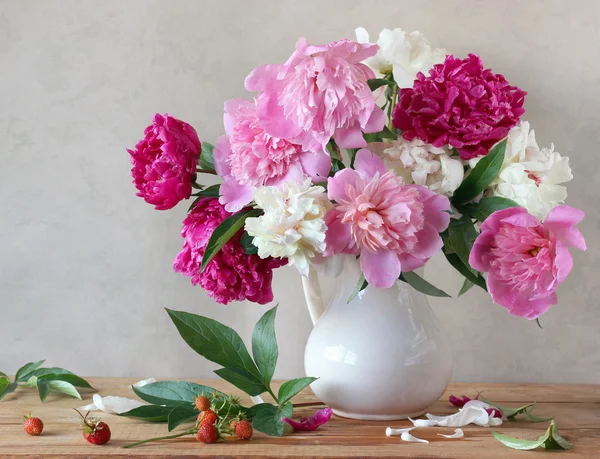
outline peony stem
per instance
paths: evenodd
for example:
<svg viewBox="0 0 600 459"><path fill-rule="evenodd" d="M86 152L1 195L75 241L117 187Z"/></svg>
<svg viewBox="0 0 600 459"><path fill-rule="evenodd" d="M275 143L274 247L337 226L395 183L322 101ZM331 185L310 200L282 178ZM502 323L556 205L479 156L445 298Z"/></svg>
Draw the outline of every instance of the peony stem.
<svg viewBox="0 0 600 459"><path fill-rule="evenodd" d="M181 433L165 436L152 438L140 441L126 445L123 446L123 448L129 448L150 442L162 440L175 438L184 436L190 434L194 433L194 428L188 430Z"/></svg>

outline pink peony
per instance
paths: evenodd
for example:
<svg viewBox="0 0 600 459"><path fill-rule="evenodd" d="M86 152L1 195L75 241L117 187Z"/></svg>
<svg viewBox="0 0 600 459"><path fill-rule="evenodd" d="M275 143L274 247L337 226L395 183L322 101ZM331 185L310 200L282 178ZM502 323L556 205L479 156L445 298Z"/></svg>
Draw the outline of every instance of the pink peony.
<svg viewBox="0 0 600 459"><path fill-rule="evenodd" d="M127 149L131 156L133 182L138 190L137 196L143 197L146 202L155 205L156 210L167 210L172 208L182 200L190 197L192 190L191 184L194 179L196 166L201 150L201 145L196 132L189 124L167 115L154 114L153 124L145 128L145 138L138 142L134 150Z"/></svg>
<svg viewBox="0 0 600 459"><path fill-rule="evenodd" d="M316 430L320 426L328 422L333 414L332 408L327 407L316 411L314 415L310 418L302 418L298 421L295 421L289 418L285 417L280 420L285 422L291 426L296 431L312 431Z"/></svg>
<svg viewBox="0 0 600 459"><path fill-rule="evenodd" d="M247 300L261 304L267 303L273 300L273 295L271 287L273 269L285 264L287 260L282 260L270 258L264 260L256 255L246 255L240 243L241 231L227 243L223 247L210 262L204 271L200 272L201 261L210 237L215 229L223 220L231 215L223 207L216 198L204 198L199 200L184 221L181 234L184 239L183 249L175 258L173 267L175 271L191 278L193 285L201 285L218 303L226 304L232 301L238 301Z"/></svg>
<svg viewBox="0 0 600 459"><path fill-rule="evenodd" d="M237 99L226 102L224 120L226 135L218 139L214 154L216 172L225 180L221 188L221 203L225 205L227 211L236 212L252 201L252 191L263 185L277 185L288 180L303 181L306 174L316 182L325 180L331 168L331 157L322 151L313 153L303 151L300 145L287 140L269 135L258 117L256 102Z"/></svg>
<svg viewBox="0 0 600 459"><path fill-rule="evenodd" d="M259 102L259 116L270 134L279 138L299 139L305 151L325 150L325 146L332 136L341 148L355 148L367 146L361 132L371 133L381 131L385 123L385 114L376 104L366 80L376 77L373 71L360 62L376 54L378 47L373 44L360 44L346 39L323 45L310 46L302 37L296 44L296 50L284 65L267 65L256 68L246 79L246 89L250 91L260 91Z"/></svg>
<svg viewBox="0 0 600 459"><path fill-rule="evenodd" d="M493 73L489 68L484 70L480 57L470 54L466 59L461 60L451 55L447 56L444 63L435 65L428 76L419 73L412 88L404 88L400 90L399 100L393 114L393 125L403 131L402 136L409 141L417 138L436 147L441 147L448 144L457 149L461 158L466 160L481 155L485 155L494 144L507 136L509 130L519 122L520 117L524 112L523 106L524 98L527 93L515 86L511 86L502 75Z"/></svg>
<svg viewBox="0 0 600 459"><path fill-rule="evenodd" d="M439 233L448 227L450 216L448 212L450 205L447 197L437 194L422 186L416 185L404 185L402 178L387 171L381 158L366 149L360 149L356 155L355 170L346 168L338 172L328 182L328 197L338 203L326 216L328 230L326 234L326 256L336 253L360 254L360 265L367 281L376 287L385 288L391 287L403 271L411 271L421 266L433 255L442 248L443 243Z"/></svg>
<svg viewBox="0 0 600 459"><path fill-rule="evenodd" d="M574 225L580 222L584 216L583 211L567 206L559 206L552 209L542 223L523 208L515 207L497 211L485 220L481 227L481 233L477 238L471 251L469 261L472 267L488 274L487 278L488 290L494 302L506 308L513 315L535 319L548 310L551 305L557 303L556 287L563 282L571 270L573 262L567 247L571 246L583 250L587 249L584 238Z"/></svg>

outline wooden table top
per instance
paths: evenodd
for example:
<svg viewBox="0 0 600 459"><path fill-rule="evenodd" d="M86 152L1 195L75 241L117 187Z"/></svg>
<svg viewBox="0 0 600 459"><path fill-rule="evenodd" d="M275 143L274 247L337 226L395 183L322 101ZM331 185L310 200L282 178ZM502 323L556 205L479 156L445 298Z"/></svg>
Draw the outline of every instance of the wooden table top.
<svg viewBox="0 0 600 459"><path fill-rule="evenodd" d="M406 427L412 425L407 421L381 422L357 421L334 417L317 431L296 433L277 438L257 433L250 442L230 441L209 445L200 444L191 436L142 445L131 449L121 449L125 444L144 439L168 434L166 424L145 422L108 414L100 413L112 430L112 440L104 446L89 445L82 437L79 417L71 408L89 403L92 394L88 391L83 394L83 402L69 397L52 393L44 404L38 400L36 390L20 388L0 401L0 458L84 458L117 457L156 458L194 456L228 458L243 457L266 458L298 457L305 458L337 457L418 458L478 458L537 457L600 458L600 385L576 385L453 383L441 399L428 410L435 414L450 414L457 411L447 401L449 395L472 395L483 390L485 397L497 403L516 407L532 401L538 401L534 415L554 417L560 429L560 434L575 446L569 451L516 451L506 447L493 438L490 429L471 425L463 428L466 437L459 439L445 439L436 433L453 433L453 428L421 428L411 432L418 437L429 440L430 444L407 443L396 437L387 438L384 433L387 426ZM535 423L517 420L508 422L492 430L520 438L537 439L547 428L548 422ZM136 398L129 386L137 379L115 378L87 378L101 395L118 395ZM22 416L30 411L43 420L45 426L42 436L30 437L23 431ZM233 387L221 380L193 380L226 392L239 393ZM318 401L310 391L306 391L293 401L297 403ZM295 416L309 415L316 407L296 409Z"/></svg>

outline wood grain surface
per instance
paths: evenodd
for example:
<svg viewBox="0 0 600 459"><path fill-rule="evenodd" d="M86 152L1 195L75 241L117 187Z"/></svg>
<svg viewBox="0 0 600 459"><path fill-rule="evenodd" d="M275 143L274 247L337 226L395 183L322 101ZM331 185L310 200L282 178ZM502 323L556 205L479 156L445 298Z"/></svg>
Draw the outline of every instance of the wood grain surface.
<svg viewBox="0 0 600 459"><path fill-rule="evenodd" d="M470 426L463 428L466 437L459 439L445 439L436 433L453 433L453 428L421 428L412 432L417 436L429 440L430 444L406 443L397 437L387 438L384 433L387 426L408 427L409 421L383 422L357 421L334 417L317 431L296 433L279 438L270 437L257 433L250 442L228 441L211 445L201 444L190 436L144 445L130 449L121 449L125 444L144 439L168 434L166 424L145 422L102 413L103 420L109 424L113 437L108 445L96 446L89 444L82 438L79 417L71 408L81 406L90 402L92 391L83 392L83 401L52 393L43 405L34 390L20 388L0 402L0 458L97 458L106 457L163 458L167 457L270 458L374 457L379 458L528 458L600 458L600 385L580 385L453 383L439 401L432 405L429 411L436 414L449 414L457 411L447 401L449 394L474 396L480 390L489 399L501 404L516 406L536 401L535 415L554 417L562 435L575 445L571 451L517 451L509 449L494 439L489 428ZM535 439L545 431L549 422L535 423L517 420L505 423L493 430L515 437ZM115 378L87 378L101 395L118 395L136 398L129 386L138 380ZM22 429L22 416L30 411L42 419L45 425L43 435L31 438ZM226 392L239 393L231 385L219 380L194 380ZM319 402L308 389L293 401L296 403ZM296 408L295 417L310 415L316 407Z"/></svg>

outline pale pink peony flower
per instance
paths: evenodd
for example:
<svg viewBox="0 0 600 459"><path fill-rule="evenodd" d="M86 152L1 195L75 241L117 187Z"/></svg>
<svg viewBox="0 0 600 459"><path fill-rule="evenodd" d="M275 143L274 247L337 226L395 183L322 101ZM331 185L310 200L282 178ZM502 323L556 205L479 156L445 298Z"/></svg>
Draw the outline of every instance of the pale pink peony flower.
<svg viewBox="0 0 600 459"><path fill-rule="evenodd" d="M481 155L486 155L494 144L506 137L509 130L519 122L520 116L524 113L523 104L526 93L515 86L511 86L503 76L484 68L479 56L471 54L463 60L448 55L443 64L436 64L427 76L419 72L412 88L404 88L400 90L399 100L393 114L393 125L403 131L402 135L407 141L417 138L436 147L441 147L448 144L458 150L461 158L466 160Z"/></svg>
<svg viewBox="0 0 600 459"><path fill-rule="evenodd" d="M249 255L245 253L240 243L241 231L228 241L209 263L204 271L200 272L201 261L208 242L213 232L220 223L231 214L226 211L216 198L204 198L199 200L184 221L181 234L184 239L183 249L175 258L173 266L174 271L190 277L193 285L201 285L204 290L219 303L226 304L232 301L238 301L247 300L261 304L266 304L273 300L273 293L271 288L272 278L272 270L286 264L286 260L282 260L270 258L262 259L256 255Z"/></svg>
<svg viewBox="0 0 600 459"><path fill-rule="evenodd" d="M225 182L221 187L221 202L229 212L236 212L252 201L252 192L260 186L275 186L288 181L302 182L306 175L316 182L325 180L331 168L331 157L322 151L314 152L305 152L299 144L268 134L257 114L257 103L239 99L226 101L224 121L226 135L218 139L214 151L215 169Z"/></svg>
<svg viewBox="0 0 600 459"><path fill-rule="evenodd" d="M448 198L419 185L403 185L403 179L387 171L381 158L366 149L361 149L356 155L355 170L347 168L340 171L328 181L328 197L338 204L327 214L326 257L335 253L360 254L360 265L367 281L375 287L384 288L391 287L402 272L411 271L421 266L442 247L443 243L439 233L447 228L450 217L449 213L450 205Z"/></svg>
<svg viewBox="0 0 600 459"><path fill-rule="evenodd" d="M145 129L145 138L139 141L134 150L127 149L131 156L133 182L138 190L137 196L143 197L146 202L155 205L156 210L169 210L182 200L190 197L197 162L202 147L196 132L189 124L167 115L155 114L152 124Z"/></svg>
<svg viewBox="0 0 600 459"><path fill-rule="evenodd" d="M376 54L378 47L373 44L361 44L345 39L322 45L310 45L303 37L297 42L295 51L284 65L267 65L256 68L246 79L246 89L250 91L260 91L259 104L259 115L270 135L288 139L300 139L305 151L325 150L325 146L332 136L341 148L358 148L367 145L361 133L379 132L385 124L385 114L376 104L367 80L375 77L374 72L360 61Z"/></svg>
<svg viewBox="0 0 600 459"><path fill-rule="evenodd" d="M481 233L476 240L470 254L469 261L472 267L480 271L488 273L487 280L488 290L494 302L506 308L512 315L535 319L548 310L550 306L557 303L556 287L564 281L572 268L573 262L567 247L571 246L586 251L586 244L582 235L574 226L584 218L583 211L567 206L559 206L552 209L542 223L524 208L516 207L496 211L481 224Z"/></svg>

